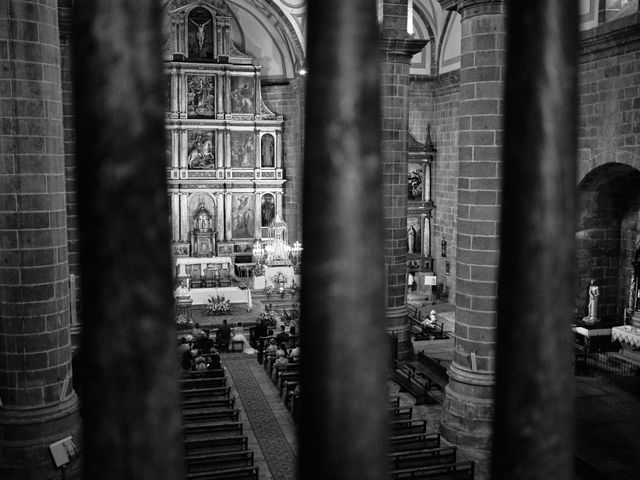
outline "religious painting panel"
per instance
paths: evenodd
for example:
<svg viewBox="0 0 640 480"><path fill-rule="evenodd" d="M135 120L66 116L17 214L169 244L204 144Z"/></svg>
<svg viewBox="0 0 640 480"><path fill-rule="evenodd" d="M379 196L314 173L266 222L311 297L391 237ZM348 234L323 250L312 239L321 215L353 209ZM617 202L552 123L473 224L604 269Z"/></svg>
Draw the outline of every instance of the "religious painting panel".
<svg viewBox="0 0 640 480"><path fill-rule="evenodd" d="M268 227L271 223L275 217L275 200L273 194L263 194L261 202L261 227Z"/></svg>
<svg viewBox="0 0 640 480"><path fill-rule="evenodd" d="M424 166L422 162L418 163L410 162L408 172L408 200L413 201L423 201L424 181Z"/></svg>
<svg viewBox="0 0 640 480"><path fill-rule="evenodd" d="M237 113L248 114L255 113L255 85L253 77L239 76L231 76L230 82L231 113Z"/></svg>
<svg viewBox="0 0 640 480"><path fill-rule="evenodd" d="M422 241L423 235L422 228L422 220L421 216L409 216L407 219L407 249L408 253L422 254Z"/></svg>
<svg viewBox="0 0 640 480"><path fill-rule="evenodd" d="M215 229L217 212L216 203L210 194L200 193L192 196L189 200L188 208L191 228L191 230L200 229L203 227L202 222L207 215L201 215L204 213L208 214L208 229Z"/></svg>
<svg viewBox="0 0 640 480"><path fill-rule="evenodd" d="M215 116L215 76L209 75L187 75L187 114L188 118L210 118Z"/></svg>
<svg viewBox="0 0 640 480"><path fill-rule="evenodd" d="M264 134L261 139L261 168L273 168L275 165L275 143L274 136L270 134Z"/></svg>
<svg viewBox="0 0 640 480"><path fill-rule="evenodd" d="M188 140L187 163L189 169L215 169L215 131L189 130L187 133Z"/></svg>
<svg viewBox="0 0 640 480"><path fill-rule="evenodd" d="M214 50L213 43L213 16L207 9L200 7L196 7L188 14L188 25L187 29L188 39L188 54L189 60L202 60L213 59L213 54Z"/></svg>
<svg viewBox="0 0 640 480"><path fill-rule="evenodd" d="M255 168L255 136L253 131L230 131L231 155L231 161L230 163L232 168Z"/></svg>
<svg viewBox="0 0 640 480"><path fill-rule="evenodd" d="M232 238L253 238L254 234L254 219L255 213L252 208L255 206L254 199L254 194L244 193L232 193Z"/></svg>
<svg viewBox="0 0 640 480"><path fill-rule="evenodd" d="M173 134L172 130L168 129L166 131L166 142L165 146L166 162L167 167L170 168L173 166L172 163L172 152L173 144L172 146L173 138Z"/></svg>

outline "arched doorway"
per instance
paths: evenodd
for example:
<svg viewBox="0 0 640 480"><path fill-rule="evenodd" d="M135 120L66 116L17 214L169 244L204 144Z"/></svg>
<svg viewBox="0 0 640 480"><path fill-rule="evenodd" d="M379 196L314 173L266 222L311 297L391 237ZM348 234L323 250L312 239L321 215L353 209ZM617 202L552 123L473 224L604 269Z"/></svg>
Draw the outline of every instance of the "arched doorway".
<svg viewBox="0 0 640 480"><path fill-rule="evenodd" d="M632 269L631 263L636 249L635 242L640 239L640 170L621 163L607 163L593 169L585 175L578 185L577 223L576 234L576 305L577 315L581 317L586 315L588 297L587 293L591 279L595 279L600 288L598 314L604 322L622 323L625 309L629 303L629 292Z"/></svg>

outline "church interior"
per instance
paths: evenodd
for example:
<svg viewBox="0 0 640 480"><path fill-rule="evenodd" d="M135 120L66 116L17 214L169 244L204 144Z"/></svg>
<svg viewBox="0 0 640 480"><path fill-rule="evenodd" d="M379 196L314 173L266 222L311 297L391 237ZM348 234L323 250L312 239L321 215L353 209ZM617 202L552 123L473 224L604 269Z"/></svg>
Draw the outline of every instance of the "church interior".
<svg viewBox="0 0 640 480"><path fill-rule="evenodd" d="M478 480L509 478L640 479L640 13L638 0L515 1L511 0L146 0L6 0L0 14L0 115L0 478L9 480L108 479L292 480L299 478Z"/></svg>

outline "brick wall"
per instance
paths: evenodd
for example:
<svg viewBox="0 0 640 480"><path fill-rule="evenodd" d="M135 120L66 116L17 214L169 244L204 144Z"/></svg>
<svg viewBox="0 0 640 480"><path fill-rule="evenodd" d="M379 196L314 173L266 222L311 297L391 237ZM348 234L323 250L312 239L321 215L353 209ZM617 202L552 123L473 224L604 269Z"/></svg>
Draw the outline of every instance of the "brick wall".
<svg viewBox="0 0 640 480"><path fill-rule="evenodd" d="M578 203L576 306L577 313L581 316L586 314L587 290L590 279L595 278L600 287L599 315L606 320L621 321L628 299L631 270L630 263L635 250L634 243L638 234L638 216L640 212L640 183L638 179L640 164L640 38L639 13L615 21L606 23L582 34L582 53L579 64L579 118L578 131L580 198Z"/></svg>
<svg viewBox="0 0 640 480"><path fill-rule="evenodd" d="M284 211L283 218L287 223L289 231L288 235L290 242L302 240L301 220L302 208L302 168L304 117L304 77L293 78L288 85L262 85L262 97L264 102L271 111L284 117L283 146L283 152L286 184L285 182L284 189L283 207Z"/></svg>

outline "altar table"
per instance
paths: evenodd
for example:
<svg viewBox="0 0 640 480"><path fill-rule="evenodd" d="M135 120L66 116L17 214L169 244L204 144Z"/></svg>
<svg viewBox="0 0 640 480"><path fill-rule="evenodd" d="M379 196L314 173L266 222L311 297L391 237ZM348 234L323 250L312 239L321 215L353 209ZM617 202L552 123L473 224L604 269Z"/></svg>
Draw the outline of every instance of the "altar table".
<svg viewBox="0 0 640 480"><path fill-rule="evenodd" d="M252 299L250 289L241 289L237 287L220 287L218 288L192 288L189 292L194 305L204 305L208 304L208 299L211 297L215 298L219 296L224 298L232 303L243 304L251 308L252 306Z"/></svg>
<svg viewBox="0 0 640 480"><path fill-rule="evenodd" d="M612 328L612 340L617 340L621 343L626 343L631 345L635 347L640 347L640 330L636 327L629 325L624 325L622 326L617 326Z"/></svg>
<svg viewBox="0 0 640 480"><path fill-rule="evenodd" d="M218 256L214 257L176 257L177 275L179 277L187 277L185 265L200 265L201 273L204 277L204 272L208 264L221 264L221 268L225 268L232 272L232 261L231 257Z"/></svg>

